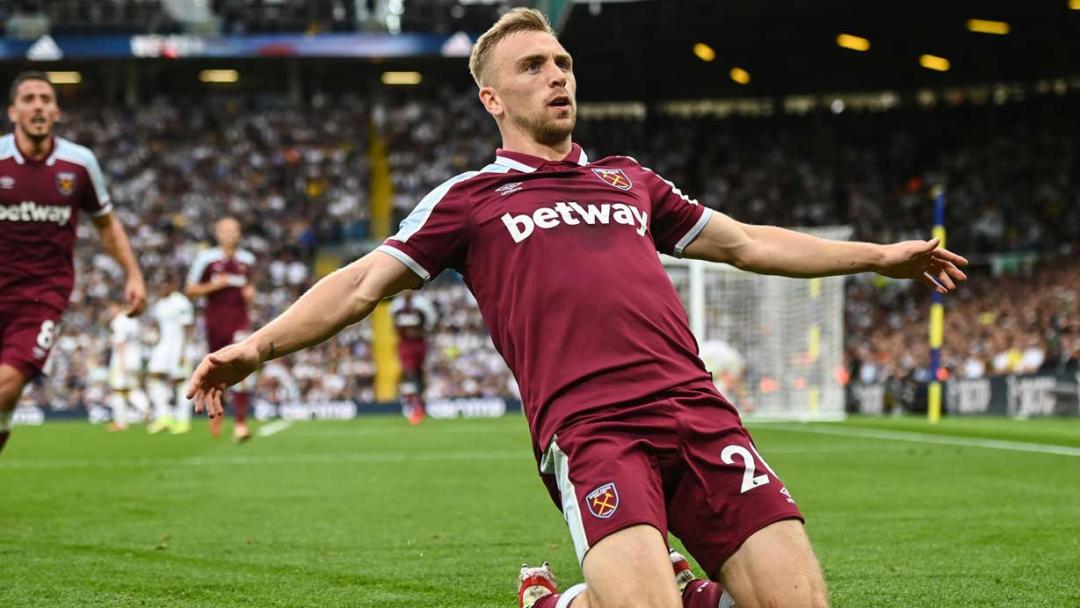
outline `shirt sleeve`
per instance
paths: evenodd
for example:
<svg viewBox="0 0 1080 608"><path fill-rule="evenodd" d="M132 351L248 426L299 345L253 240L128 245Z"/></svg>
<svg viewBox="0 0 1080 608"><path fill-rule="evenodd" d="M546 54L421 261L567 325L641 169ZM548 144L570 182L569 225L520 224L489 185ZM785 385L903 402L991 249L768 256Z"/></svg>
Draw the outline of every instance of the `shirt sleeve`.
<svg viewBox="0 0 1080 608"><path fill-rule="evenodd" d="M651 199L653 216L650 229L658 251L681 258L686 247L694 240L707 224L713 212L681 192L675 185L648 169L642 167L643 177Z"/></svg>
<svg viewBox="0 0 1080 608"><path fill-rule="evenodd" d="M468 196L457 185L471 174L464 174L443 184L424 197L400 226L398 233L385 241L377 250L389 254L409 268L427 283L446 268L463 269L469 233L469 217Z"/></svg>
<svg viewBox="0 0 1080 608"><path fill-rule="evenodd" d="M208 258L203 252L199 252L193 261L192 265L189 269L186 279L187 283L191 285L196 285L203 282L203 275L208 265Z"/></svg>
<svg viewBox="0 0 1080 608"><path fill-rule="evenodd" d="M93 217L100 217L111 212L113 208L103 172L95 156L91 153L86 159L85 169L87 173L90 187L86 188L82 203L82 208Z"/></svg>

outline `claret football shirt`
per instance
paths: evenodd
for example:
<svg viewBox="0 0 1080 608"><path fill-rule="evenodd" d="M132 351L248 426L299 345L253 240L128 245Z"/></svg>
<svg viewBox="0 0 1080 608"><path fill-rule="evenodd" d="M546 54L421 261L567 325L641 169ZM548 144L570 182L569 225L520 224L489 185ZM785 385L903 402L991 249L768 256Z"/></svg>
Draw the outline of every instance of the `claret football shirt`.
<svg viewBox="0 0 1080 608"><path fill-rule="evenodd" d="M430 192L402 223L399 232L379 247L427 281L448 267L459 271L475 296L493 341L517 379L534 440L542 450L565 421L649 397L676 386L709 381L680 299L656 252L678 256L706 225L712 212L682 194L676 187L627 156L613 156L590 162L577 144L565 159L554 161L498 149L494 164L456 176Z"/></svg>
<svg viewBox="0 0 1080 608"><path fill-rule="evenodd" d="M112 208L103 173L92 151L60 137L54 137L52 152L45 160L36 161L23 157L18 148L13 134L0 136L0 305L43 304L59 311L65 311L74 283L73 255L79 211L83 211L94 217L108 215Z"/></svg>

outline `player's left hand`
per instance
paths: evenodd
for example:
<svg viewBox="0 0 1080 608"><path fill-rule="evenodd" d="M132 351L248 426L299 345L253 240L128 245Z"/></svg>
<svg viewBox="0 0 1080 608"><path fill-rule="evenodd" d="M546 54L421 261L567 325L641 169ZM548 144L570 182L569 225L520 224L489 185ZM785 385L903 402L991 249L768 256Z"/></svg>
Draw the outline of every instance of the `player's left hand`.
<svg viewBox="0 0 1080 608"><path fill-rule="evenodd" d="M137 316L145 310L147 304L145 283L141 277L133 277L128 279L126 284L124 293L125 301L125 311L128 317L132 317Z"/></svg>
<svg viewBox="0 0 1080 608"><path fill-rule="evenodd" d="M966 275L959 267L968 265L968 260L962 256L940 247L939 238L926 241L906 241L884 246L884 259L878 269L878 273L893 278L914 279L942 294L946 294L956 289L956 284L967 279Z"/></svg>

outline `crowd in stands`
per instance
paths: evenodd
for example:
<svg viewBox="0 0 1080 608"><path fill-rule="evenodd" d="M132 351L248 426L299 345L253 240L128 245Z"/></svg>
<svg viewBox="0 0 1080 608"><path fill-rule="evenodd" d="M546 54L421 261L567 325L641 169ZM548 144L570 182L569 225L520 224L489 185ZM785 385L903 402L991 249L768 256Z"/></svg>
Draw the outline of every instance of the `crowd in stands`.
<svg viewBox="0 0 1080 608"><path fill-rule="evenodd" d="M408 31L452 33L456 31L479 31L491 24L506 6L527 5L526 0L475 3L465 6L440 0L412 0L395 5L388 0L191 0L16 0L0 4L0 20L8 37L32 39L45 34L60 35L88 35L173 34L186 33L238 35L280 33L308 33L371 31Z"/></svg>
<svg viewBox="0 0 1080 608"><path fill-rule="evenodd" d="M1080 264L1076 260L1055 259L1023 272L993 275L984 269L977 271L965 287L950 297L946 313L941 378L980 378L992 375L1041 373L1046 374L1080 372ZM923 291L879 280L855 280L848 286L847 319L849 328L845 344L853 379L867 384L896 379L926 381L930 380L929 323L929 297Z"/></svg>
<svg viewBox="0 0 1080 608"><path fill-rule="evenodd" d="M879 241L927 237L932 220L929 188L937 182L948 185L949 246L977 261L970 282L950 298L944 363L950 374L963 376L1076 368L1080 347L1080 266L1075 262L1080 232L1080 100L1065 98L1000 107L971 109L901 110L886 113L714 119L654 115L645 120L581 120L576 138L593 159L613 153L632 155L700 200L743 221L798 226L850 224L858 239ZM470 93L447 89L422 96L389 98L378 110L356 98L323 98L317 107L295 108L277 97L216 98L190 104L159 101L131 110L98 107L70 108L61 133L95 150L109 179L114 200L151 286L166 273L182 274L200 247L210 246L212 221L225 213L237 216L245 229L243 246L256 253L256 326L278 314L316 280L315 259L320 251L369 238L369 125L376 125L387 141L396 219L402 219L427 191L460 172L485 166L499 142L495 127ZM875 382L899 377L920 379L926 372L926 293L915 285L862 277L849 281L847 355L854 379ZM107 361L105 301L118 297L120 270L103 254L84 221L77 258L79 280L55 355L53 375L27 398L61 407L76 407L101 400ZM517 385L492 347L472 298L459 280L446 275L426 289L440 312L429 346L427 397L514 395ZM324 345L265 366L260 381L259 396L274 402L374 398L371 326L362 322ZM1018 273L993 272L990 255L1009 253L1040 255L1045 261Z"/></svg>

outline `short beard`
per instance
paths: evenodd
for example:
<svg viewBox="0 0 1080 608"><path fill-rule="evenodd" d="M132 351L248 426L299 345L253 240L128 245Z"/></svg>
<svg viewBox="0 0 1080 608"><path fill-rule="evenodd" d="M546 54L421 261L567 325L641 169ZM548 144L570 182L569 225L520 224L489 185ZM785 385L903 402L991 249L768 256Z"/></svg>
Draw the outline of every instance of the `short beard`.
<svg viewBox="0 0 1080 608"><path fill-rule="evenodd" d="M569 125L564 127L554 123L531 117L515 115L511 119L515 124L529 133L536 142L546 146L553 146L563 142L571 135L576 122L576 113L575 111Z"/></svg>
<svg viewBox="0 0 1080 608"><path fill-rule="evenodd" d="M52 128L48 129L42 134L35 134L24 128L21 128L21 130L26 137L36 144L39 144L43 142L48 140L52 135Z"/></svg>

